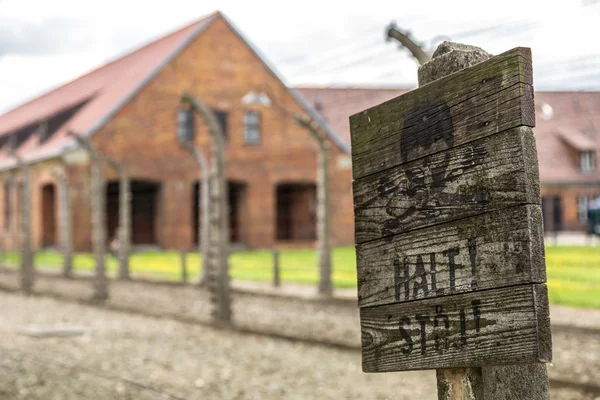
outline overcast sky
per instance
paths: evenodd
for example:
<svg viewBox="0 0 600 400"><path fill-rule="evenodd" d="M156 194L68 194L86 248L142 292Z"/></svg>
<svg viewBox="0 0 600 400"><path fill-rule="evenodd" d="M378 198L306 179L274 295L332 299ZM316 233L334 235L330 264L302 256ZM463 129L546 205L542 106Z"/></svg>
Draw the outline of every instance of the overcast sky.
<svg viewBox="0 0 600 400"><path fill-rule="evenodd" d="M494 54L519 46L532 47L534 57L534 83L537 90L600 90L600 49L596 41L600 36L600 0L505 0L496 2L457 0L421 0L413 2L377 0L355 2L330 0L305 0L301 2L248 0L106 0L95 2L76 0L0 0L0 112L4 112L97 66L217 9L222 11L261 52L290 85L341 85L416 86L416 65L413 59L395 43L384 41L384 29L393 19L399 27L410 29L414 37L432 49L443 37L480 46ZM495 9L487 4L498 4Z"/></svg>

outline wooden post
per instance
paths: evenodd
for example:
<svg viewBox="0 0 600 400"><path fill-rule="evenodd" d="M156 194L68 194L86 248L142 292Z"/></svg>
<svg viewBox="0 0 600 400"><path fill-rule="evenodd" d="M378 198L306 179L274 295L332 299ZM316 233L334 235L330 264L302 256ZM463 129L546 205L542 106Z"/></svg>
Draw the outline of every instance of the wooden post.
<svg viewBox="0 0 600 400"><path fill-rule="evenodd" d="M207 277L207 271L206 264L208 259L210 226L209 222L210 214L210 191L209 167L206 158L201 150L197 148L190 142L182 143L183 148L187 150L195 159L200 169L198 195L199 200L198 219L198 235L199 241L198 250L200 258L200 262L203 266L201 276L198 285L202 286L206 283Z"/></svg>
<svg viewBox="0 0 600 400"><path fill-rule="evenodd" d="M218 121L210 109L196 97L185 94L182 97L182 101L189 104L202 118L208 126L211 137L211 158L212 180L210 185L211 201L210 235L208 257L203 267L207 269L208 279L208 287L211 293L214 306L212 314L214 320L217 325L226 326L231 324L231 301L228 258L229 252L229 221L227 184L225 173L224 136Z"/></svg>
<svg viewBox="0 0 600 400"><path fill-rule="evenodd" d="M28 294L32 292L35 281L34 258L32 249L31 236L31 207L30 184L30 171L29 166L13 149L9 149L9 155L16 159L17 165L21 172L22 176L22 185L20 189L20 208L21 220L20 239L21 261L20 278L22 291Z"/></svg>
<svg viewBox="0 0 600 400"><path fill-rule="evenodd" d="M71 224L71 209L68 178L65 167L54 169L53 174L57 180L59 196L59 209L61 250L63 255L63 276L68 278L72 276L73 270L73 242Z"/></svg>
<svg viewBox="0 0 600 400"><path fill-rule="evenodd" d="M481 396L476 399L482 398L499 400L519 398L536 399L549 399L549 384L546 365L542 364L535 364L512 366L484 366L477 373L483 377ZM447 43L438 50L430 64L420 69L419 74L419 82L420 86L442 77L484 61L492 57L489 53L475 47ZM449 370L438 370L438 385L444 382ZM444 69L440 73L440 67L443 63ZM456 52L455 56L451 56L450 52Z"/></svg>
<svg viewBox="0 0 600 400"><path fill-rule="evenodd" d="M280 285L280 253L278 249L273 249L273 283L274 287L279 287Z"/></svg>
<svg viewBox="0 0 600 400"><path fill-rule="evenodd" d="M92 225L92 245L96 264L95 267L95 275L93 283L94 291L92 299L94 301L102 302L108 299L109 295L108 284L105 261L106 243L105 212L105 184L103 174L103 166L102 157L89 140L71 131L67 133L76 140L79 145L86 149L90 156L91 182L91 188L90 193L91 199Z"/></svg>
<svg viewBox="0 0 600 400"><path fill-rule="evenodd" d="M130 180L124 165L111 158L106 157L105 160L115 171L119 178L119 213L118 236L118 256L119 260L118 275L119 279L126 280L130 279L129 260L131 249L131 205L132 195L130 187Z"/></svg>
<svg viewBox="0 0 600 400"><path fill-rule="evenodd" d="M180 255L181 273L182 281L184 284L188 282L187 264L187 254L185 250L180 251Z"/></svg>
<svg viewBox="0 0 600 400"><path fill-rule="evenodd" d="M481 368L456 368L452 369L438 369L436 373L437 380L438 400L480 400L484 399L483 394L483 388Z"/></svg>
<svg viewBox="0 0 600 400"><path fill-rule="evenodd" d="M432 60L419 69L420 88L351 117L358 288L363 350L363 369L368 372L384 372L417 369L437 369L439 399L467 399L471 400L512 398L547 399L547 378L539 373L551 359L551 337L546 282L537 155L531 127L535 124L530 49L518 48L494 57L476 47L444 42L435 52ZM528 391L513 378L525 375L536 389ZM511 395L502 395L509 386Z"/></svg>
<svg viewBox="0 0 600 400"><path fill-rule="evenodd" d="M310 132L311 136L317 144L318 150L317 187L317 255L320 274L318 289L319 294L323 296L328 297L332 295L332 283L331 276L332 272L331 257L329 209L329 195L328 154L327 141L322 135L315 121L306 119L294 114L294 121L305 129Z"/></svg>
<svg viewBox="0 0 600 400"><path fill-rule="evenodd" d="M475 367L471 368L438 369L436 374L438 389L438 400L483 400L483 380L481 367ZM424 59L421 65L429 63L428 67L419 67L419 86L422 86L437 79L485 60L491 57L488 53L477 48L473 48L466 51L459 52L455 55L473 54L473 57L458 57L450 59L437 57L431 61ZM444 68L443 72L436 71L432 73L435 68Z"/></svg>

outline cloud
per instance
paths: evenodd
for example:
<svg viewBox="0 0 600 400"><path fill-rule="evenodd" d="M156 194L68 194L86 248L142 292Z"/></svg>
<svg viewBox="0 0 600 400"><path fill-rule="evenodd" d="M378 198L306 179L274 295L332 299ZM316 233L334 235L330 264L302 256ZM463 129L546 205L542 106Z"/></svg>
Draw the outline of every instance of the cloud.
<svg viewBox="0 0 600 400"><path fill-rule="evenodd" d="M70 19L55 17L46 19L38 23L28 22L22 20L2 18L0 20L0 56L5 56L9 54L18 55L45 55L60 54L66 51L79 50L85 48L86 37L81 35L83 31L82 27L82 22Z"/></svg>

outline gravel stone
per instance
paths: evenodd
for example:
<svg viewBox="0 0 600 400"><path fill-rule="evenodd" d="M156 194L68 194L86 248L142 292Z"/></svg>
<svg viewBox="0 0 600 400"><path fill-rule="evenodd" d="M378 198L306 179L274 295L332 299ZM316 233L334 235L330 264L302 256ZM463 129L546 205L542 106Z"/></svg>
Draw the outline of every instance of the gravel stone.
<svg viewBox="0 0 600 400"><path fill-rule="evenodd" d="M435 373L431 371L381 374L365 374L361 372L359 319L357 306L347 303L234 293L233 314L236 331L218 330L210 326L210 307L207 292L194 286L162 285L131 281L111 281L110 299L102 308L79 304L92 298L91 282L79 279L62 279L40 275L36 282L35 292L68 300L0 293L2 325L0 333L0 399L96 399L151 399L158 398L215 399L328 398L369 399L435 399ZM598 386L600 379L600 331L591 321L600 321L600 312L552 307L552 324L568 322L573 313L573 326L558 325L553 328L554 362L548 366L551 379ZM19 328L28 325L51 325L55 324L78 325L87 333L77 337L30 338L18 334ZM570 388L552 387L551 399L596 400L594 396ZM16 273L0 271L0 287L16 289L18 283ZM338 346L315 345L309 342L331 343ZM297 338L303 341L282 340L277 337ZM585 319L585 325L574 322Z"/></svg>

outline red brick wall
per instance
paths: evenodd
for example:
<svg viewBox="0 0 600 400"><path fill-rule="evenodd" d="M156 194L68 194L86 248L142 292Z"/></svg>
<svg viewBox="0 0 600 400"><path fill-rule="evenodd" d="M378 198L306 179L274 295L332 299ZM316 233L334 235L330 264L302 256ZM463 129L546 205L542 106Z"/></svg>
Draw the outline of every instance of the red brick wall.
<svg viewBox="0 0 600 400"><path fill-rule="evenodd" d="M190 248L193 240L192 209L192 185L198 178L198 170L191 156L180 149L176 138L176 111L181 94L185 91L198 96L211 107L228 112L228 141L226 147L227 172L228 180L246 184L244 211L242 227L247 246L252 247L271 247L274 243L276 226L275 187L280 182L314 182L316 178L316 147L308 133L274 108L253 107L261 113L261 129L262 139L260 145L245 145L243 139L243 115L247 107L241 104L241 99L249 90L258 90L260 85L267 84L278 102L289 111L303 111L293 98L260 60L230 28L225 21L219 18L214 22L179 55L172 61L91 139L102 153L126 164L132 179L151 180L161 183L158 231L159 244L167 248ZM338 157L345 157L337 147L331 146L333 241L337 244L349 244L353 242L351 182L351 169L339 162ZM208 156L209 150L208 130L200 118L196 117L196 142ZM89 237L89 226L82 224L77 233L80 238L79 247L84 245L83 237ZM115 177L107 170L107 178ZM77 207L84 207L82 198Z"/></svg>
<svg viewBox="0 0 600 400"><path fill-rule="evenodd" d="M241 104L241 98L248 92L266 84L275 100L289 112L305 112L286 89L223 19L218 18L172 61L104 126L91 139L101 152L126 165L131 179L156 182L161 184L157 203L156 234L159 245L169 249L190 249L193 242L192 186L199 176L198 168L190 155L180 149L176 135L176 111L182 93L187 92L198 96L211 107L228 112L228 141L226 146L227 174L228 180L246 185L240 219L241 233L247 246L254 248L270 247L276 244L276 186L280 183L306 183L316 181L316 146L308 133L274 108L254 107L261 115L261 144L245 146L243 135L243 116L248 107ZM348 163L349 157L332 144L330 165L331 183L332 243L340 245L353 243L353 212L351 190L351 169ZM67 172L71 183L72 225L76 251L91 250L91 219L89 192L89 164L84 154L78 149L78 156L69 158ZM50 169L59 165L56 159L32 165L32 218L34 245L37 249L42 244L42 186L48 183L56 183ZM208 130L200 118L196 117L196 142L206 154L210 154ZM7 246L13 248L17 246L18 226L14 218L12 228L5 234ZM116 179L114 172L106 167L105 174L107 181ZM0 212L0 227L5 223ZM58 209L58 190L55 204ZM0 203L4 192L0 191Z"/></svg>
<svg viewBox="0 0 600 400"><path fill-rule="evenodd" d="M542 198L545 199L544 221L545 229L552 231L556 228L554 222L552 199L558 197L560 200L561 215L562 213L561 224L562 230L572 231L583 230L587 229L587 225L579 220L579 207L578 202L579 196L586 196L591 199L600 195L600 184L587 184L555 185L543 184L541 190Z"/></svg>

